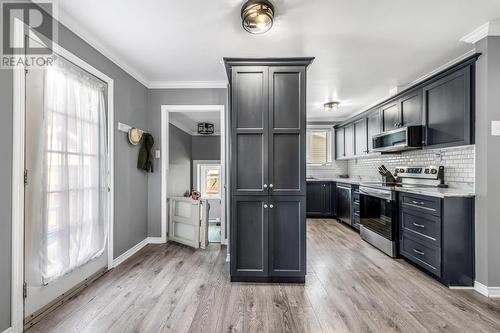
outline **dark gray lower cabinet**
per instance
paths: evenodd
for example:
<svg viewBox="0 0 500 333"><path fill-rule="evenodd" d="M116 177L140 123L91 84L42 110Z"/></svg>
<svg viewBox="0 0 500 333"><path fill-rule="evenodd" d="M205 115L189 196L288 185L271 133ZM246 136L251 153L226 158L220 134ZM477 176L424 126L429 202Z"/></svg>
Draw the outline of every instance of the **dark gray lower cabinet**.
<svg viewBox="0 0 500 333"><path fill-rule="evenodd" d="M277 277L296 276L301 276L305 275L306 251L305 245L306 241L305 222L305 198L296 196L272 196L268 210L268 217L269 235L268 239L269 249L269 275Z"/></svg>
<svg viewBox="0 0 500 333"><path fill-rule="evenodd" d="M408 260L432 275L447 286L473 286L474 279L474 198L455 197L438 198L406 193L401 193L399 201L400 209L400 254Z"/></svg>
<svg viewBox="0 0 500 333"><path fill-rule="evenodd" d="M306 210L307 217L334 217L334 193L335 183L331 182L309 181L306 186L307 191Z"/></svg>
<svg viewBox="0 0 500 333"><path fill-rule="evenodd" d="M232 202L231 215L234 219L232 225L230 245L231 245L231 281L278 282L282 281L293 282L304 282L305 278L306 260L305 204L305 198L301 196L234 196Z"/></svg>
<svg viewBox="0 0 500 333"><path fill-rule="evenodd" d="M268 276L268 217L267 208L263 207L268 204L269 196L233 196L231 204L232 225L230 241L231 249L231 259L230 263L231 267L231 274L241 277L250 276Z"/></svg>

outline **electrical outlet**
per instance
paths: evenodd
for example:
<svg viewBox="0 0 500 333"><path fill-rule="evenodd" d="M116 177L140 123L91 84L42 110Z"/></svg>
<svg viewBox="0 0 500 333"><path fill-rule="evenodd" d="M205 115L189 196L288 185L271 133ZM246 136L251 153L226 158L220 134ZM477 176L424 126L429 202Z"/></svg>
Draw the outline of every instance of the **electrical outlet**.
<svg viewBox="0 0 500 333"><path fill-rule="evenodd" d="M491 121L491 135L494 136L500 136L500 121Z"/></svg>

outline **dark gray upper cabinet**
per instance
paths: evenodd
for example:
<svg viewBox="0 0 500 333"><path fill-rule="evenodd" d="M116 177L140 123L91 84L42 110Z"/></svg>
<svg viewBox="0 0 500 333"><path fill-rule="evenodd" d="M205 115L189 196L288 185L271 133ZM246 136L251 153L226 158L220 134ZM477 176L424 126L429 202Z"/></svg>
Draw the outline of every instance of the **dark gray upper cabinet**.
<svg viewBox="0 0 500 333"><path fill-rule="evenodd" d="M368 145L367 126L367 118L362 118L354 123L354 156L362 156L368 154L368 148L367 143Z"/></svg>
<svg viewBox="0 0 500 333"><path fill-rule="evenodd" d="M422 99L422 89L418 89L402 96L399 100L400 108L400 122L401 126L407 126L422 125L423 118Z"/></svg>
<svg viewBox="0 0 500 333"><path fill-rule="evenodd" d="M306 268L305 264L306 254L305 209L305 196L272 196L268 209L269 221L269 275L279 277L305 275Z"/></svg>
<svg viewBox="0 0 500 333"><path fill-rule="evenodd" d="M399 127L400 121L400 114L399 101L397 100L386 104L381 107L382 122L383 126L383 131L388 131Z"/></svg>
<svg viewBox="0 0 500 333"><path fill-rule="evenodd" d="M243 66L232 68L232 119L232 131L231 135L232 149L232 177L231 181L233 194L238 195L268 195L268 161L267 157L268 151L268 117L269 113L268 94L269 89L268 68L263 66Z"/></svg>
<svg viewBox="0 0 500 333"><path fill-rule="evenodd" d="M354 124L350 124L345 127L345 137L344 142L345 148L345 156L346 158L350 158L354 156Z"/></svg>
<svg viewBox="0 0 500 333"><path fill-rule="evenodd" d="M336 128L335 131L335 155L336 159L340 159L345 158L345 133L344 128Z"/></svg>
<svg viewBox="0 0 500 333"><path fill-rule="evenodd" d="M376 111L372 112L367 118L367 127L368 145L368 149L367 149L369 153L373 152L373 142L372 137L381 133L381 120L380 111Z"/></svg>
<svg viewBox="0 0 500 333"><path fill-rule="evenodd" d="M425 125L426 125L425 142L426 146L431 147L439 147L464 145L473 143L472 137L471 110L471 70L469 66L462 69L442 78L435 82L428 85L423 88L424 97Z"/></svg>
<svg viewBox="0 0 500 333"><path fill-rule="evenodd" d="M270 92L269 105L269 137L270 141L269 148L269 192L274 195L305 195L305 156L306 143L305 139L306 131L305 126L306 122L305 79L305 67L269 67Z"/></svg>
<svg viewBox="0 0 500 333"><path fill-rule="evenodd" d="M268 196L233 196L231 202L231 246L231 272L240 276L267 276L268 272L268 216L267 211L269 206L268 201Z"/></svg>

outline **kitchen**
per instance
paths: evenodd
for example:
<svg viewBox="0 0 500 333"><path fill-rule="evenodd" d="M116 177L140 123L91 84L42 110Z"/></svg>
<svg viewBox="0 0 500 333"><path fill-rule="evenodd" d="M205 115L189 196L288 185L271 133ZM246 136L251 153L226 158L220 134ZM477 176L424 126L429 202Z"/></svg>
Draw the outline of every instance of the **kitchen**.
<svg viewBox="0 0 500 333"><path fill-rule="evenodd" d="M391 98L344 122L329 126L314 123L308 127L307 218L333 219L359 233L361 238L389 256L395 258L403 258L448 287L474 287L474 137L475 63L482 54L474 54L405 89Z"/></svg>

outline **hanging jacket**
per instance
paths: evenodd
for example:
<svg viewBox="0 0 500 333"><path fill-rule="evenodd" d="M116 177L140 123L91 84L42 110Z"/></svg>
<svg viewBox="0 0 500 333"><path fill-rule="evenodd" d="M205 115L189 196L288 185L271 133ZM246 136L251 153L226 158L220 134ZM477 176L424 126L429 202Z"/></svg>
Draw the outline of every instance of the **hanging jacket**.
<svg viewBox="0 0 500 333"><path fill-rule="evenodd" d="M137 167L147 172L153 172L153 163L152 148L154 144L154 139L152 135L148 133L144 133L142 139L142 145L139 151Z"/></svg>

